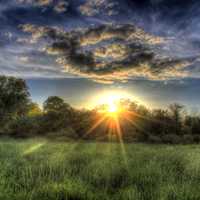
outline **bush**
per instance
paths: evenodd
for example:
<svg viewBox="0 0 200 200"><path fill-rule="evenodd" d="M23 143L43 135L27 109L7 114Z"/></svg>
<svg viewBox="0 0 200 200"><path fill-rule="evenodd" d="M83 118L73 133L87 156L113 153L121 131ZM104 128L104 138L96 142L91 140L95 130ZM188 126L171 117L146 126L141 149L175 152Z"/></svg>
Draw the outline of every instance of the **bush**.
<svg viewBox="0 0 200 200"><path fill-rule="evenodd" d="M181 137L175 134L168 134L163 136L162 137L162 141L163 143L174 144L180 144L182 142Z"/></svg>
<svg viewBox="0 0 200 200"><path fill-rule="evenodd" d="M151 143L156 143L154 144L158 143L162 143L162 139L160 137L153 135L149 135L148 137L148 141Z"/></svg>
<svg viewBox="0 0 200 200"><path fill-rule="evenodd" d="M9 123L9 131L10 135L17 137L29 137L34 135L38 133L39 127L38 118L36 117L21 117Z"/></svg>
<svg viewBox="0 0 200 200"><path fill-rule="evenodd" d="M193 134L193 142L196 143L200 143L200 135L195 134L194 136Z"/></svg>
<svg viewBox="0 0 200 200"><path fill-rule="evenodd" d="M186 134L182 136L184 137L182 139L184 144L189 144L193 143L194 139L193 135Z"/></svg>
<svg viewBox="0 0 200 200"><path fill-rule="evenodd" d="M59 130L59 131L54 132L50 132L46 134L47 137L52 138L65 138L78 139L78 137L76 133L73 129L74 128L68 127L67 128Z"/></svg>

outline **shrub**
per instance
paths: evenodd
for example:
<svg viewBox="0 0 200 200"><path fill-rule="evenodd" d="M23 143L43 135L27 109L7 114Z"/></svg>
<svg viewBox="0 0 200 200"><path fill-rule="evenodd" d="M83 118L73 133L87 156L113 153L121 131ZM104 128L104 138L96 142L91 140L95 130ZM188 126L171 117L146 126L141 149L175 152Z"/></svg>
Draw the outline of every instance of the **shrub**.
<svg viewBox="0 0 200 200"><path fill-rule="evenodd" d="M177 144L181 143L182 139L181 141L181 137L175 134L168 134L163 136L162 137L162 142L164 143L173 144Z"/></svg>
<svg viewBox="0 0 200 200"><path fill-rule="evenodd" d="M162 143L162 139L160 137L153 135L149 135L148 137L148 141L152 143Z"/></svg>
<svg viewBox="0 0 200 200"><path fill-rule="evenodd" d="M193 142L196 143L200 143L200 135L196 134L194 134L193 137Z"/></svg>
<svg viewBox="0 0 200 200"><path fill-rule="evenodd" d="M18 137L27 137L32 136L38 133L39 127L38 118L36 117L22 117L10 122L9 127L9 131L10 135Z"/></svg>
<svg viewBox="0 0 200 200"><path fill-rule="evenodd" d="M74 128L68 127L64 129L62 129L60 130L55 132L51 132L47 133L47 134L46 136L50 138L65 138L78 139L78 137L76 133L73 129Z"/></svg>
<svg viewBox="0 0 200 200"><path fill-rule="evenodd" d="M184 144L189 144L193 143L194 139L193 135L186 134L182 136L184 137L182 139Z"/></svg>

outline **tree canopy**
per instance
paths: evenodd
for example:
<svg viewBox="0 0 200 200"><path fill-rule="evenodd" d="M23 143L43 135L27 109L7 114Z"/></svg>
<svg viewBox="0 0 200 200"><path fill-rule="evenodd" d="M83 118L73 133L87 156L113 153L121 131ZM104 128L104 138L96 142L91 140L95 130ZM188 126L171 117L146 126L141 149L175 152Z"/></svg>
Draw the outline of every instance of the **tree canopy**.
<svg viewBox="0 0 200 200"><path fill-rule="evenodd" d="M1 122L10 118L16 118L25 115L27 112L27 106L30 102L30 96L27 85L23 79L16 78L12 77L0 76L0 114Z"/></svg>

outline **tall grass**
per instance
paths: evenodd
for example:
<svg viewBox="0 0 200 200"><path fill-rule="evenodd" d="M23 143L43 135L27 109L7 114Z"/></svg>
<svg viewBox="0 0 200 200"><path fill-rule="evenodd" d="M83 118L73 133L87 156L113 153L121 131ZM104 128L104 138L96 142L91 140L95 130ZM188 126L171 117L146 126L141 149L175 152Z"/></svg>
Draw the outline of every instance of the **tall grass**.
<svg viewBox="0 0 200 200"><path fill-rule="evenodd" d="M0 200L99 200L177 200L200 200L200 149L198 145L178 146L135 144L126 144L123 152L121 144L114 143L95 143L51 142L41 139L33 140L1 140L0 145Z"/></svg>

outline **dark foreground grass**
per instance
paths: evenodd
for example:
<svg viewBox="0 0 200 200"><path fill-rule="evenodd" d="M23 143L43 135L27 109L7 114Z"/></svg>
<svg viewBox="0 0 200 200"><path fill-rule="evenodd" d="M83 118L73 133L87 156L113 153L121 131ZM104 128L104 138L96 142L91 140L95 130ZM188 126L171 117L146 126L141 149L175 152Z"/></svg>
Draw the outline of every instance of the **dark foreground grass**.
<svg viewBox="0 0 200 200"><path fill-rule="evenodd" d="M121 145L116 143L76 143L70 142L66 143L58 142L51 142L39 139L37 140L26 140L22 141L10 140L0 140L0 200L99 200L194 200L200 200L200 149L198 145L178 146L157 145L135 144L126 144L123 151Z"/></svg>

